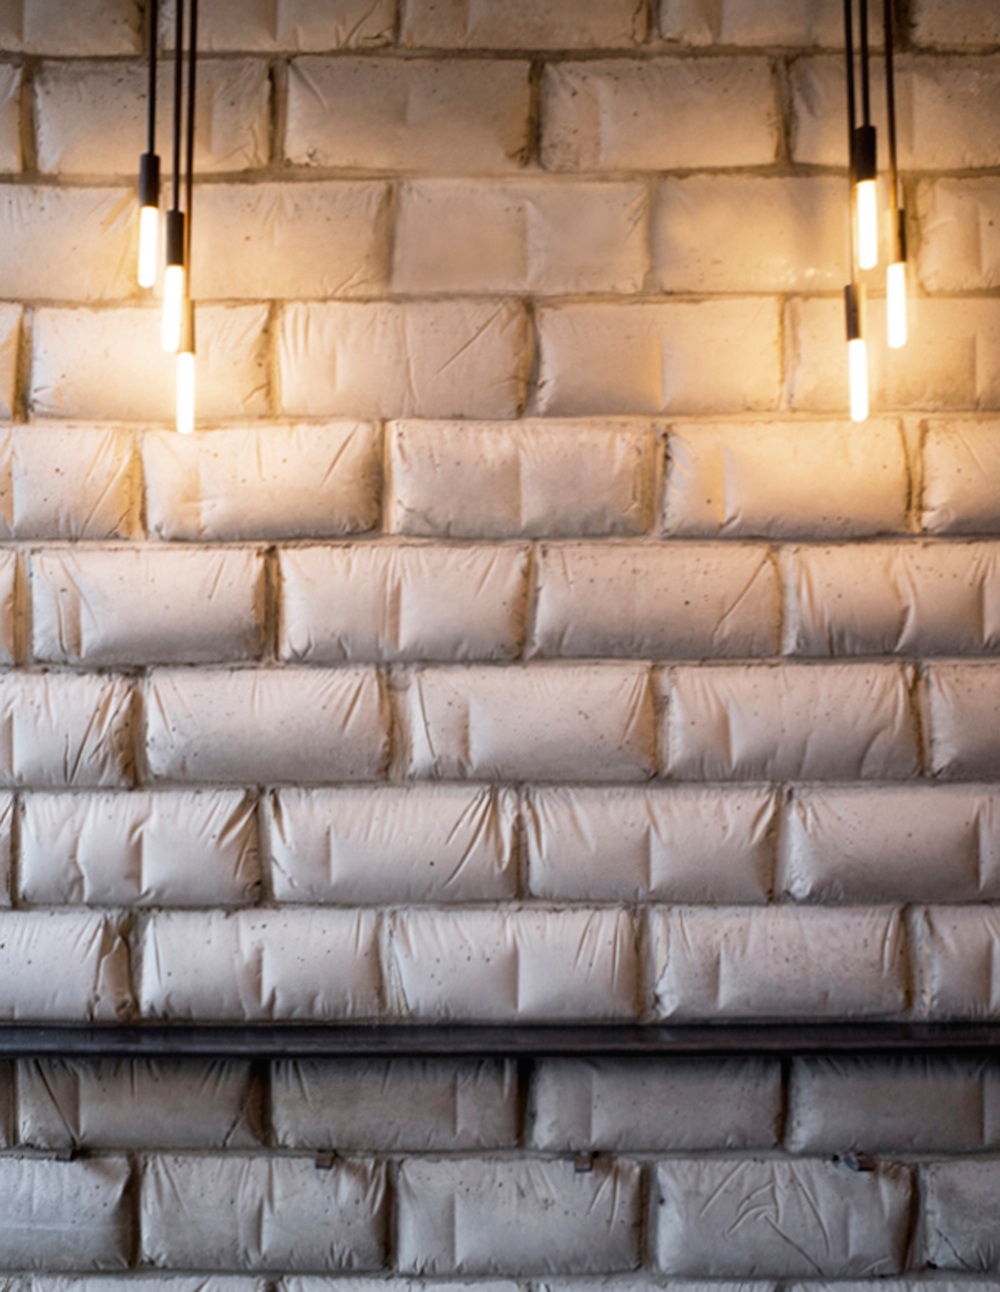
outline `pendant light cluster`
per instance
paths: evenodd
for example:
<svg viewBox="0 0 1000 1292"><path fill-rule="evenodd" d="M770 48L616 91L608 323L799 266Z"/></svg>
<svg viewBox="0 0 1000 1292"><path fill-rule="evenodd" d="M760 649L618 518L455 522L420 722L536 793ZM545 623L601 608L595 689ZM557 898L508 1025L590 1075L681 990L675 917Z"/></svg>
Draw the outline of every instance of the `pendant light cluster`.
<svg viewBox="0 0 1000 1292"><path fill-rule="evenodd" d="M177 355L177 431L189 434L194 428L195 390L195 323L191 289L191 250L194 130L196 101L198 0L176 0L176 21L173 90L171 202L164 221L165 266L163 282L162 349ZM149 0L147 151L140 158L139 187L139 238L138 283L147 288L155 285L160 238L160 161L155 149L158 0ZM185 25L188 32L185 86Z"/></svg>
<svg viewBox="0 0 1000 1292"><path fill-rule="evenodd" d="M851 280L845 290L851 420L863 422L869 413L868 361L866 335L866 291L860 273L877 268L879 256L879 216L877 186L877 131L871 120L868 19L868 0L859 0L858 77L855 72L854 12L855 0L844 0L846 86L850 168L850 250ZM892 0L883 0L885 77L887 116L891 250L886 279L887 342L891 349L902 348L907 338L905 211L901 203L897 165ZM858 121L857 81L860 81L860 125Z"/></svg>

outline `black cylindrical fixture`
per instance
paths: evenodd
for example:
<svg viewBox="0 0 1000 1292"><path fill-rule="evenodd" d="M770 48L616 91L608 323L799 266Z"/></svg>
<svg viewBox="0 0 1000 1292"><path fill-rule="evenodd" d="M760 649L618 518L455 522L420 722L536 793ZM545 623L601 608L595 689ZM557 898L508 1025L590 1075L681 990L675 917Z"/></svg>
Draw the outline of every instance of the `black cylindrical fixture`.
<svg viewBox="0 0 1000 1292"><path fill-rule="evenodd" d="M166 215L165 230L166 236L166 265L183 265L185 261L185 217L183 211L169 210Z"/></svg>
<svg viewBox="0 0 1000 1292"><path fill-rule="evenodd" d="M877 175L877 139L875 126L862 125L855 128L852 138L851 159L852 178L854 183L876 180Z"/></svg>
<svg viewBox="0 0 1000 1292"><path fill-rule="evenodd" d="M140 160L139 185L139 205L145 207L155 207L159 206L160 182L160 160L158 155L152 152L148 152L141 155Z"/></svg>
<svg viewBox="0 0 1000 1292"><path fill-rule="evenodd" d="M848 343L863 338L863 302L861 290L857 284L852 282L844 288L846 331Z"/></svg>

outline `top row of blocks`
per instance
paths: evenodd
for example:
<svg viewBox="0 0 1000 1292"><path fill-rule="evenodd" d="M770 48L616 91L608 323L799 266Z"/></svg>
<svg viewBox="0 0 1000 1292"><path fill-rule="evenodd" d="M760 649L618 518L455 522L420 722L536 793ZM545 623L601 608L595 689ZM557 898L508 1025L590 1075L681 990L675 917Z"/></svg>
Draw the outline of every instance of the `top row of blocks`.
<svg viewBox="0 0 1000 1292"><path fill-rule="evenodd" d="M633 49L653 40L683 47L840 47L843 37L839 6L807 0L562 0L372 0L330 0L321 6L310 0L215 0L202 16L199 43L202 49L223 52L318 52L335 49L377 47L397 43L406 48L524 50ZM63 56L132 55L142 50L145 20L143 0L13 0L0 7L0 50ZM983 49L1000 46L1000 7L992 0L913 0L908 38L913 45L930 48ZM161 37L168 46L173 32L174 5L168 0L161 8Z"/></svg>

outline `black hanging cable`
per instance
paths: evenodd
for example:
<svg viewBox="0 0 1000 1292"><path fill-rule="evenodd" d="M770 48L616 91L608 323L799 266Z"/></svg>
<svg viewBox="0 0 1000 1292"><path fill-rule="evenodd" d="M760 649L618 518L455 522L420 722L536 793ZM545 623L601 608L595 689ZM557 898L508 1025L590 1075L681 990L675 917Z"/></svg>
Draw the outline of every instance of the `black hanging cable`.
<svg viewBox="0 0 1000 1292"><path fill-rule="evenodd" d="M850 388L851 416L854 421L863 421L867 416L868 409L866 348L864 344L863 289L857 278L858 257L857 252L858 239L855 227L855 193L859 169L859 138L864 127L857 127L853 26L853 0L844 0L845 68L849 157L849 257L850 279L844 291L846 334L848 345L848 365Z"/></svg>
<svg viewBox="0 0 1000 1292"><path fill-rule="evenodd" d="M906 261L905 228L905 215L899 187L896 127L894 60L894 36L892 0L884 0L885 58L885 74L887 109L887 124L890 191L894 213L895 260Z"/></svg>
<svg viewBox="0 0 1000 1292"><path fill-rule="evenodd" d="M845 59L849 172L849 204L848 209L851 214L849 221L850 271L852 283L855 277L855 237L853 213L853 186L855 181L856 113L856 90L855 81L852 0L843 0L843 7L845 38Z"/></svg>
<svg viewBox="0 0 1000 1292"><path fill-rule="evenodd" d="M868 0L860 0L859 29L859 38L861 69L862 117L864 126L870 126L871 118L869 61Z"/></svg>
<svg viewBox="0 0 1000 1292"><path fill-rule="evenodd" d="M141 286L148 287L154 285L156 274L156 256L158 237L160 185L160 159L156 152L156 118L158 7L157 0L148 0L148 51L147 118L147 146L140 158L139 179L139 199L140 215L138 280Z"/></svg>
<svg viewBox="0 0 1000 1292"><path fill-rule="evenodd" d="M185 153L185 198L186 228L185 257L189 285L191 270L191 258L190 254L193 202L194 149L196 100L197 56L198 0L190 0L190 10L187 85L186 130ZM182 0L178 0L179 7Z"/></svg>
<svg viewBox="0 0 1000 1292"><path fill-rule="evenodd" d="M163 349L176 352L180 338L182 304L185 293L184 285L186 236L185 231L185 216L181 206L183 94L184 10L184 0L176 0L172 140L172 203L166 217L166 265L162 341Z"/></svg>

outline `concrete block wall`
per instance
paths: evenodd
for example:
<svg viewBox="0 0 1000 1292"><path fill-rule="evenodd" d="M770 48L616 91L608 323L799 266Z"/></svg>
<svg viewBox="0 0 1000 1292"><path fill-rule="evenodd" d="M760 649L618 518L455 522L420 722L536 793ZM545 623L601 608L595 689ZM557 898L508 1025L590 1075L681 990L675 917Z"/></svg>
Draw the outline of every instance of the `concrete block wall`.
<svg viewBox="0 0 1000 1292"><path fill-rule="evenodd" d="M847 251L840 9L829 0L216 0L203 7L193 284L199 313L198 435L172 431L173 367L158 349L156 297L135 288L134 168L145 139L141 0L21 0L0 7L0 1020L23 1022L989 1020L1000 1019L1000 13L994 0L900 2L900 152L911 242L911 343L891 360L881 343L882 301L871 299L873 417L849 423L841 306ZM553 1292L586 1274L610 1289L668 1280L847 1280L998 1275L993 1216L1000 1188L994 1066L965 1062L304 1064L76 1066L55 1060L6 1070L0 1085L0 1267L19 1291L115 1271L179 1290L317 1292L322 1274L405 1283L487 1278L490 1292Z"/></svg>

